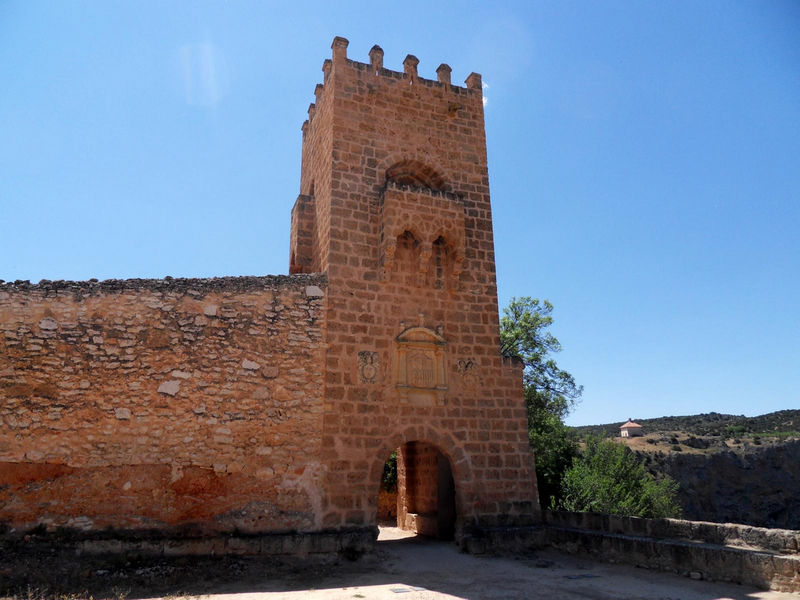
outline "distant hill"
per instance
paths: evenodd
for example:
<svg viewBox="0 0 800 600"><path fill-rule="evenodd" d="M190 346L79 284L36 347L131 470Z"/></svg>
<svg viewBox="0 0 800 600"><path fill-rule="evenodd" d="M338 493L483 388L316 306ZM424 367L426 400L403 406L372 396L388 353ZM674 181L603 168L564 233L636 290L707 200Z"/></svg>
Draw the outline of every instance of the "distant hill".
<svg viewBox="0 0 800 600"><path fill-rule="evenodd" d="M715 413L711 413L685 416L671 416L649 419L632 419L643 427L644 433L667 432L681 432L692 435L729 437L753 435L785 437L789 435L800 436L800 410L784 410L753 417ZM600 436L618 436L620 427L625 421L614 423L575 427L570 428L581 438L591 435Z"/></svg>
<svg viewBox="0 0 800 600"><path fill-rule="evenodd" d="M644 463L647 469L656 476L668 475L679 483L678 499L686 519L719 522L737 522L758 526L800 530L800 479L796 475L800 457L800 410L784 410L753 417L715 413L633 420L643 426L644 437L619 438L619 427L623 422L571 428L580 439L590 435L609 435L630 448Z"/></svg>

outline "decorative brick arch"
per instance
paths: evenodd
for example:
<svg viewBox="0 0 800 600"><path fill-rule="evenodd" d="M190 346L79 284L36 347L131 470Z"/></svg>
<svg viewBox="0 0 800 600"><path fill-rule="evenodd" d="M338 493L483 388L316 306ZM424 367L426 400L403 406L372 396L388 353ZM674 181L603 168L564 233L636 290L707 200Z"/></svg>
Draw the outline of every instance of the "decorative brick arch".
<svg viewBox="0 0 800 600"><path fill-rule="evenodd" d="M408 233L421 245L426 244L426 234L423 228L420 227L418 223L414 223L409 220L406 224L397 228L393 236L395 240Z"/></svg>
<svg viewBox="0 0 800 600"><path fill-rule="evenodd" d="M419 255L417 259L418 263L415 269L419 270L424 262L426 255L426 248L425 239L418 227L409 222L406 226L399 227L396 232L391 233L385 244L385 251L384 264L390 268L395 267L396 263L395 261L397 253L398 240L407 234L419 245L418 249Z"/></svg>
<svg viewBox="0 0 800 600"><path fill-rule="evenodd" d="M465 258L465 246L463 229L459 229L451 224L449 227L445 226L441 226L433 230L430 242L427 243L431 248L440 238L444 244L452 253L452 257L451 273L454 278L458 279L463 269L463 265Z"/></svg>
<svg viewBox="0 0 800 600"><path fill-rule="evenodd" d="M402 185L409 185L413 187L424 187L435 191L446 192L451 190L449 174L439 163L430 156L422 157L411 156L400 152L396 152L387 156L382 162L381 166L378 170L378 187L383 188L389 180Z"/></svg>
<svg viewBox="0 0 800 600"><path fill-rule="evenodd" d="M465 212L463 204L459 198L452 193L431 191L426 188L418 189L391 183L383 193L382 220L383 254L382 261L383 267L388 271L393 270L398 238L407 231L412 233L421 246L419 269L421 273L427 273L431 265L431 260L434 244L439 238L443 239L452 253L452 262L451 269L453 277L457 281L462 271L465 258Z"/></svg>

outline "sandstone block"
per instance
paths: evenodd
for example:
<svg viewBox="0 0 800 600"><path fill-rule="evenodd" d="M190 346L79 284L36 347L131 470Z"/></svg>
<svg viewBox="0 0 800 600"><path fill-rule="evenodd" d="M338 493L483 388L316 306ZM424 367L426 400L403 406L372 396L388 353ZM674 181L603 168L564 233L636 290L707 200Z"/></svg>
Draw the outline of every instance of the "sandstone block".
<svg viewBox="0 0 800 600"><path fill-rule="evenodd" d="M305 295L310 298L317 298L324 297L324 291L318 286L314 285L312 286L307 286L305 289Z"/></svg>
<svg viewBox="0 0 800 600"><path fill-rule="evenodd" d="M261 373L265 379L275 379L280 373L277 367L268 367L270 366L261 368Z"/></svg>
<svg viewBox="0 0 800 600"><path fill-rule="evenodd" d="M58 329L58 322L52 318L48 317L43 319L39 322L39 328L43 330L50 331Z"/></svg>
<svg viewBox="0 0 800 600"><path fill-rule="evenodd" d="M179 392L180 388L180 380L169 380L171 381L166 381L160 384L157 391L162 394L171 396L175 396Z"/></svg>

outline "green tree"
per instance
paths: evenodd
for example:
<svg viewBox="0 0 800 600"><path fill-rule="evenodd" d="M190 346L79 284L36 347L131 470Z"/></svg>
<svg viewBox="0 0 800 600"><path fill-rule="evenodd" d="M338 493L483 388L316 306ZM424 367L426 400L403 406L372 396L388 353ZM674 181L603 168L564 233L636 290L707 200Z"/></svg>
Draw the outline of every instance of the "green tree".
<svg viewBox="0 0 800 600"><path fill-rule="evenodd" d="M529 409L529 440L535 456L535 464L541 508L549 508L557 503L561 496L562 480L565 473L578 453L578 447L573 434L556 415L542 411L532 414Z"/></svg>
<svg viewBox="0 0 800 600"><path fill-rule="evenodd" d="M533 404L534 409L540 409L555 415L561 420L568 414L583 392L583 386L578 386L571 374L564 370L560 369L551 355L561 351L561 343L547 330L553 323L552 311L554 306L547 300L541 301L528 297L512 298L501 319L501 350L504 356L516 356L524 362L524 382L526 390L530 396L529 404Z"/></svg>
<svg viewBox="0 0 800 600"><path fill-rule="evenodd" d="M553 305L548 301L524 297L512 299L501 319L501 350L503 355L520 358L524 365L523 379L529 427L529 439L535 455L537 477L540 499L544 509L560 498L561 479L577 453L577 444L563 421L582 394L583 387L576 384L572 375L558 366L551 355L561 350L561 343L547 330L552 324Z"/></svg>
<svg viewBox="0 0 800 600"><path fill-rule="evenodd" d="M391 453L384 466L381 481L381 485L383 489L389 492L393 492L397 490L397 449Z"/></svg>
<svg viewBox="0 0 800 600"><path fill-rule="evenodd" d="M607 439L589 437L586 441L586 447L581 456L573 460L573 464L564 475L562 483L562 495L555 505L556 509L580 512L593 512L650 518L669 517L680 517L680 507L676 499L678 484L668 476L657 479L645 470L644 466L626 445Z"/></svg>

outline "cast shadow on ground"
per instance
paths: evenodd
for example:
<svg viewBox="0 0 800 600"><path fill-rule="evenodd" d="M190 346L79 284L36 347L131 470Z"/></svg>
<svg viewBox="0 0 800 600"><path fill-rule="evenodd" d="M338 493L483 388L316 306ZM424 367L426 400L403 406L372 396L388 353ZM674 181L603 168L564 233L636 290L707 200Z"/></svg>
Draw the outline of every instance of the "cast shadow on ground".
<svg viewBox="0 0 800 600"><path fill-rule="evenodd" d="M533 552L511 557L477 557L463 553L452 543L433 541L418 536L378 542L376 551L352 561L342 556L321 560L248 556L198 557L163 557L77 556L52 550L33 552L4 553L0 558L0 596L29 600L52 598L71 600L79 598L145 598L226 595L276 593L288 598L313 598L315 591L323 598L431 598L431 591L465 599L500 598L574 598L606 600L631 598L648 599L716 600L720 598L751 600L765 596L750 588L692 580L682 577L616 565L609 565L548 551Z"/></svg>

